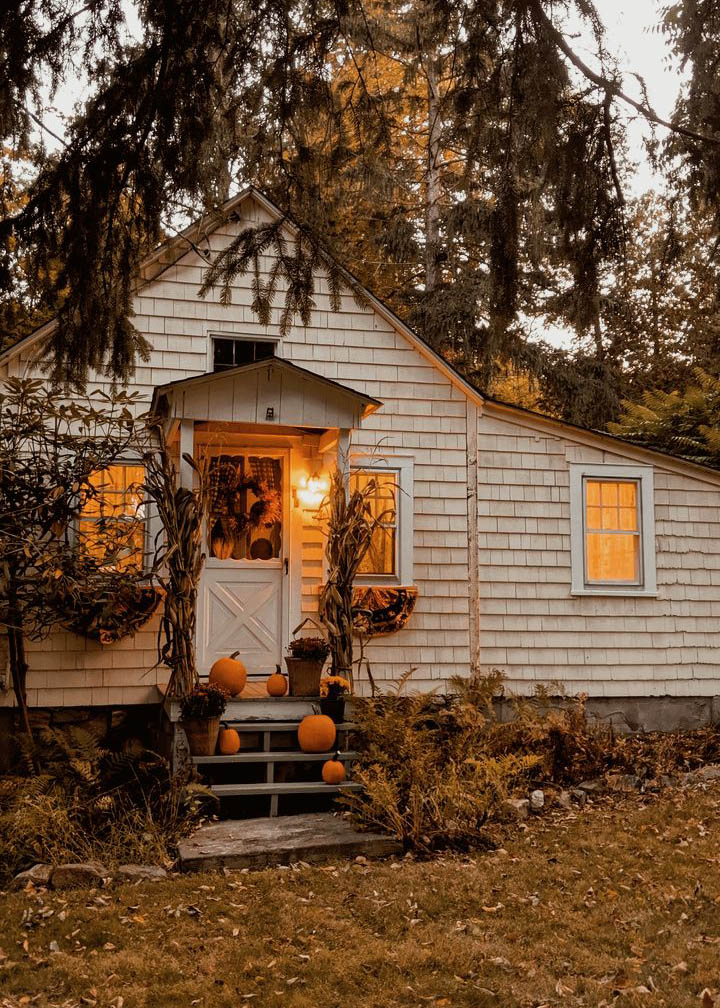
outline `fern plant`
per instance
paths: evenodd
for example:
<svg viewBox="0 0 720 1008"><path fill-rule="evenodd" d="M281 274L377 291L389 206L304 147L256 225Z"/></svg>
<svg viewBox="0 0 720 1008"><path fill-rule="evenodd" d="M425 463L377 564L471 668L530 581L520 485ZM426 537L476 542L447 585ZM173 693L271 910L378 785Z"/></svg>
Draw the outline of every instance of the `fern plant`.
<svg viewBox="0 0 720 1008"><path fill-rule="evenodd" d="M470 682L467 692L444 697L425 692L404 696L398 692L378 694L369 699L357 699L353 717L358 724L357 747L361 754L352 774L362 786L362 791L348 793L343 799L356 822L362 827L394 833L406 846L424 852L447 847L461 850L483 841L484 828L497 804L542 761L537 755L524 753L491 754L487 748L493 717L489 701L477 702L492 687L475 679Z"/></svg>

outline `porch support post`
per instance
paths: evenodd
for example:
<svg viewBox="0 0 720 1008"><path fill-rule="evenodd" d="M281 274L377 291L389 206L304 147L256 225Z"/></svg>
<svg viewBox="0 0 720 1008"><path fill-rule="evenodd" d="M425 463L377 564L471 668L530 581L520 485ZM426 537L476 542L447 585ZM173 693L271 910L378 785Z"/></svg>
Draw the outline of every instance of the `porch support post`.
<svg viewBox="0 0 720 1008"><path fill-rule="evenodd" d="M189 454L192 458L194 451L194 420L183 418L180 423L180 430L179 447L180 451L179 470L180 485L187 488L192 489L194 484L194 472L192 468L184 458L184 455Z"/></svg>

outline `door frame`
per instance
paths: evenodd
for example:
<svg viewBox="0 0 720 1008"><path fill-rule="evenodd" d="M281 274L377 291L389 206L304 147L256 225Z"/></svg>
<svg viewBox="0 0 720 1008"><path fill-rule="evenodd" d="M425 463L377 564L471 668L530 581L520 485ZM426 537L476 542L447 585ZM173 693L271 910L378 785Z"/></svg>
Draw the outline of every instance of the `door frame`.
<svg viewBox="0 0 720 1008"><path fill-rule="evenodd" d="M206 458L222 455L259 455L281 459L283 472L281 553L279 559L270 561L256 560L223 560L209 556L208 535L208 517L206 516L203 525L203 540L206 556L198 587L198 597L196 607L196 620L204 603L204 593L206 589L205 570L280 569L280 589L281 627L280 654L281 658L290 636L291 614L291 598L297 573L294 568L300 565L293 563L295 537L292 526L291 506L292 448L258 443L254 438L252 444L235 438L230 442L222 442L218 434L218 441L202 444L196 452Z"/></svg>

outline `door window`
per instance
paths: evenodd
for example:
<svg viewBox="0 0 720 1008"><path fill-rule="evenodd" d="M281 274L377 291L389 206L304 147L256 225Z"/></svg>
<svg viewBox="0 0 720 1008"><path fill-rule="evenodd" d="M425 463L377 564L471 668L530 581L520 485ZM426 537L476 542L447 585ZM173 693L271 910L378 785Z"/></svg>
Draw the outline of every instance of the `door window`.
<svg viewBox="0 0 720 1008"><path fill-rule="evenodd" d="M282 552L282 462L279 458L243 453L218 455L211 458L209 467L210 489L209 538L208 547L210 556L222 560L265 561L279 559Z"/></svg>

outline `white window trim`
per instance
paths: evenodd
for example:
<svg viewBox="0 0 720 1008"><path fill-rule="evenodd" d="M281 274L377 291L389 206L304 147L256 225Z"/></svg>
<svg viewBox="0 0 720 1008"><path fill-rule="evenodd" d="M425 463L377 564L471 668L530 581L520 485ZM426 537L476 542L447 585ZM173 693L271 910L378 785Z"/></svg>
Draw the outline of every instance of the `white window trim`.
<svg viewBox="0 0 720 1008"><path fill-rule="evenodd" d="M596 463L570 464L570 517L572 585L570 594L580 596L602 596L657 597L655 528L654 511L654 471L651 466ZM587 478L635 480L638 484L640 496L641 556L642 583L637 585L617 584L587 586L585 579L585 553L584 504L583 482Z"/></svg>
<svg viewBox="0 0 720 1008"><path fill-rule="evenodd" d="M353 453L350 459L350 470L389 472L395 473L398 490L397 517L397 572L393 575L381 575L359 574L355 582L355 586L410 586L414 584L413 559L414 529L414 489L413 458L404 456L378 455L364 455Z"/></svg>
<svg viewBox="0 0 720 1008"><path fill-rule="evenodd" d="M238 341L253 342L267 342L275 344L275 356L280 356L277 349L281 346L281 341L279 337L274 335L262 335L246 333L226 332L210 329L206 331L207 341L207 364L206 369L207 373L214 373L214 352L213 341L216 339L229 339Z"/></svg>

